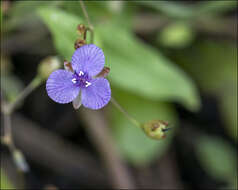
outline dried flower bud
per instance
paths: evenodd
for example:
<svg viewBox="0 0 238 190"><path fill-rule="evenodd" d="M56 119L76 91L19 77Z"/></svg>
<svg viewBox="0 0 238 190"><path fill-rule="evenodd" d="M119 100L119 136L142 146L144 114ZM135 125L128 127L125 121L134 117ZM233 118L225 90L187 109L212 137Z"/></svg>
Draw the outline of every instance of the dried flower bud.
<svg viewBox="0 0 238 190"><path fill-rule="evenodd" d="M109 73L110 72L110 68L108 67L104 67L103 70L95 77L106 77Z"/></svg>
<svg viewBox="0 0 238 190"><path fill-rule="evenodd" d="M84 35L86 31L86 29L85 25L81 24L80 23L77 27L78 34L80 35Z"/></svg>
<svg viewBox="0 0 238 190"><path fill-rule="evenodd" d="M65 61L64 62L64 68L65 70L73 72L73 70L71 62Z"/></svg>
<svg viewBox="0 0 238 190"><path fill-rule="evenodd" d="M51 56L46 58L41 61L38 67L38 75L43 79L47 79L51 73L55 70L60 68L61 64L60 65L60 60L55 56Z"/></svg>
<svg viewBox="0 0 238 190"><path fill-rule="evenodd" d="M167 128L168 124L167 122L160 120L153 120L148 122L144 124L143 124L142 128L148 137L149 136L151 138L159 140L160 139L166 138L165 133L169 128Z"/></svg>
<svg viewBox="0 0 238 190"><path fill-rule="evenodd" d="M78 41L77 39L74 45L74 48L77 49L81 47L86 44L86 41L82 39L78 39Z"/></svg>

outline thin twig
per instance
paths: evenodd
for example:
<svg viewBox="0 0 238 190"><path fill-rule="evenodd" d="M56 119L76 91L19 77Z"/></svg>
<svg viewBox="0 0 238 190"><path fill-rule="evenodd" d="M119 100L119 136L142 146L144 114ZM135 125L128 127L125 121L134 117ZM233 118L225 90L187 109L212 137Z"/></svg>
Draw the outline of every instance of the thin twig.
<svg viewBox="0 0 238 190"><path fill-rule="evenodd" d="M3 143L8 147L10 152L11 152L13 159L17 167L20 172L27 172L29 169L28 165L25 160L25 158L21 151L17 148L16 148L12 135L11 115L11 114L6 112L2 110L3 114L4 126L4 135L5 136L1 137L2 144Z"/></svg>
<svg viewBox="0 0 238 190"><path fill-rule="evenodd" d="M83 0L78 1L80 2L81 7L83 11L83 13L85 17L88 24L88 30L90 31L91 35L91 40L90 38L92 44L94 41L94 28L91 22L87 11L84 3ZM87 30L86 31L87 33Z"/></svg>
<svg viewBox="0 0 238 190"><path fill-rule="evenodd" d="M89 27L93 30L94 28L91 22L87 11L84 3L83 0L80 0L80 4L83 11L83 13L88 23Z"/></svg>
<svg viewBox="0 0 238 190"><path fill-rule="evenodd" d="M12 152L16 149L15 146L15 145L12 139L12 134L11 121L10 114L6 113L3 113L4 130L4 135L3 140L6 145L8 145L10 151Z"/></svg>
<svg viewBox="0 0 238 190"><path fill-rule="evenodd" d="M17 97L12 103L7 106L7 111L8 113L12 113L18 104L23 100L35 89L39 86L42 81L39 77L35 77L28 85Z"/></svg>
<svg viewBox="0 0 238 190"><path fill-rule="evenodd" d="M140 128L141 126L141 124L134 118L130 115L129 114L123 107L122 109L122 106L112 97L111 96L111 101L114 106L121 112L124 114L124 115L131 123Z"/></svg>

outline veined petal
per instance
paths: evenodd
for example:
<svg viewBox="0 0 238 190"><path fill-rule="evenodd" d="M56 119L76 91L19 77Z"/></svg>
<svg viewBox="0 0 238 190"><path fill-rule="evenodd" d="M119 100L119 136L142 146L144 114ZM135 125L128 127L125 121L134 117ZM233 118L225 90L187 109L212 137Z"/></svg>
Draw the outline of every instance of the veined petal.
<svg viewBox="0 0 238 190"><path fill-rule="evenodd" d="M73 81L72 83L73 76L72 72L60 69L53 72L49 77L46 83L46 89L48 94L51 99L58 103L64 104L73 101L77 96L79 94L80 88L74 85Z"/></svg>
<svg viewBox="0 0 238 190"><path fill-rule="evenodd" d="M105 59L103 51L100 48L93 44L88 44L90 45L85 45L75 50L74 54L73 54L71 63L74 71L78 72L82 71L88 73L88 75L92 77L93 76L97 75L103 68L105 63Z"/></svg>
<svg viewBox="0 0 238 190"><path fill-rule="evenodd" d="M110 85L107 79L103 78L96 78L92 80L91 85L86 88L84 88L83 87L81 96L82 100L82 104L86 107L92 109L99 109L103 107L110 101L111 97L111 92Z"/></svg>

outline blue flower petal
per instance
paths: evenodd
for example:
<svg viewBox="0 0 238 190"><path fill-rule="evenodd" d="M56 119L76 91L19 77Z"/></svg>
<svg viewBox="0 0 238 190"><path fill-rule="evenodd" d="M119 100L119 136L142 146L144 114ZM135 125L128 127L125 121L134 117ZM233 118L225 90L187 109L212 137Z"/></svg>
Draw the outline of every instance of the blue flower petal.
<svg viewBox="0 0 238 190"><path fill-rule="evenodd" d="M64 104L67 103L72 102L77 96L79 94L80 88L74 85L73 81L72 83L73 76L72 72L60 69L53 72L49 77L46 83L46 89L48 94L51 99L58 103Z"/></svg>
<svg viewBox="0 0 238 190"><path fill-rule="evenodd" d="M81 96L82 100L82 103L85 107L96 110L101 108L103 107L110 101L111 97L111 92L110 85L107 79L103 78L96 78L91 81L91 85L86 88L84 88L83 87Z"/></svg>
<svg viewBox="0 0 238 190"><path fill-rule="evenodd" d="M103 51L100 48L93 44L88 44L90 45L85 45L77 49L74 53L71 61L73 70L79 73L80 71L88 73L89 76L96 76L103 68L105 63L105 59Z"/></svg>

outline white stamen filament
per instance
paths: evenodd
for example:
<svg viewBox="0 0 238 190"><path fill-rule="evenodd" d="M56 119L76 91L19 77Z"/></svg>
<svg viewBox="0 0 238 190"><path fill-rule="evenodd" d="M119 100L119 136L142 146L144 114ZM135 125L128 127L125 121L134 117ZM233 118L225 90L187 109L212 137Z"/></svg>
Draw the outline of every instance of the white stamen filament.
<svg viewBox="0 0 238 190"><path fill-rule="evenodd" d="M75 85L76 82L76 78L73 78L72 81Z"/></svg>
<svg viewBox="0 0 238 190"><path fill-rule="evenodd" d="M87 81L86 82L85 88L86 87L87 87L91 85L91 83Z"/></svg>
<svg viewBox="0 0 238 190"><path fill-rule="evenodd" d="M85 75L84 74L81 70L79 73L79 76Z"/></svg>

